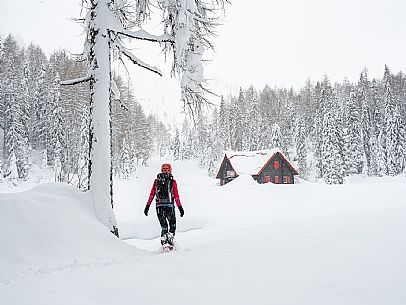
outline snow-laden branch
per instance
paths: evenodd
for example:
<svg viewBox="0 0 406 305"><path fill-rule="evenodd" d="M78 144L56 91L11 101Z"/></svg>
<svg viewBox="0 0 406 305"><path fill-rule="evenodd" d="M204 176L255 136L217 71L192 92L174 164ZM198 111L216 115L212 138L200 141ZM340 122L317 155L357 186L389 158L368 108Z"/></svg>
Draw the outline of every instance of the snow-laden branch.
<svg viewBox="0 0 406 305"><path fill-rule="evenodd" d="M117 100L118 104L119 102L120 107L126 111L129 111L129 109L126 105L122 100Z"/></svg>
<svg viewBox="0 0 406 305"><path fill-rule="evenodd" d="M111 90L113 94L115 100L120 100L120 92L114 79L111 79Z"/></svg>
<svg viewBox="0 0 406 305"><path fill-rule="evenodd" d="M123 103L121 99L121 95L117 85L114 79L112 79L111 82L111 90L113 94L114 98L114 100L120 104L120 107L127 111L129 111L128 107Z"/></svg>
<svg viewBox="0 0 406 305"><path fill-rule="evenodd" d="M62 81L61 80L60 85L74 85L85 82L90 81L91 77L90 75L86 75L86 76L79 78L68 80Z"/></svg>
<svg viewBox="0 0 406 305"><path fill-rule="evenodd" d="M112 31L118 34L120 34L131 38L155 42L169 42L173 43L174 41L173 37L167 34L159 35L161 36L152 35L145 31L146 30L131 31L125 30L121 30L109 29Z"/></svg>
<svg viewBox="0 0 406 305"><path fill-rule="evenodd" d="M162 73L160 69L156 67L154 67L144 62L138 58L133 54L126 49L121 45L117 43L116 45L119 51L129 59L130 59L130 61L139 66L146 69L151 71L161 76L162 76Z"/></svg>

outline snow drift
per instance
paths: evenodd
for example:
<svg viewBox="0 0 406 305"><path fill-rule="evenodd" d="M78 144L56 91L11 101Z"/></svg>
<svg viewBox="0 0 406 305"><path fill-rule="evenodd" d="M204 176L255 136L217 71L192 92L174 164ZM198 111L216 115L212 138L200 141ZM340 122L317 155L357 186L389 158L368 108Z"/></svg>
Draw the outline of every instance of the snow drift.
<svg viewBox="0 0 406 305"><path fill-rule="evenodd" d="M0 241L0 270L12 267L23 267L28 264L66 259L70 260L79 258L95 260L95 258L124 256L134 253L134 248L123 243L110 233L108 229L97 220L89 194L82 192L71 186L57 183L48 183L25 192L12 194L0 193L0 230L2 234Z"/></svg>

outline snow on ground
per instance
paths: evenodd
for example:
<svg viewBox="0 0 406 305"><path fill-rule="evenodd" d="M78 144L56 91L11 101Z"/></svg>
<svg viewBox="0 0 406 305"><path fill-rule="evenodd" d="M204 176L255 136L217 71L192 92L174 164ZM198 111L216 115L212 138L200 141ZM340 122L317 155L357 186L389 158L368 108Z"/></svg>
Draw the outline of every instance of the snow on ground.
<svg viewBox="0 0 406 305"><path fill-rule="evenodd" d="M344 185L329 186L322 183L311 183L301 180L295 185L254 184L247 176L240 177L222 188L192 161L172 163L185 213L183 218L178 217L177 241L180 248L175 252L164 254L159 252L159 227L154 208L146 218L143 211L153 181L162 163L156 160L147 168L139 168L136 175L129 181L115 181L115 206L122 242L116 239L96 222L85 194L58 184L48 184L21 194L0 194L0 228L2 235L0 246L0 304L14 305L117 304L327 304L406 305L406 239L406 181L404 177L367 178L363 177L349 177ZM56 198L54 202L42 198Z"/></svg>
<svg viewBox="0 0 406 305"><path fill-rule="evenodd" d="M89 194L81 192L72 186L58 183L48 183L23 193L0 194L0 231L3 235L0 239L0 285L9 283L13 278L29 276L31 272L38 273L60 269L79 263L78 258L83 263L88 261L93 263L105 261L116 258L135 255L135 249L124 244L112 236L108 229L99 223L95 217Z"/></svg>

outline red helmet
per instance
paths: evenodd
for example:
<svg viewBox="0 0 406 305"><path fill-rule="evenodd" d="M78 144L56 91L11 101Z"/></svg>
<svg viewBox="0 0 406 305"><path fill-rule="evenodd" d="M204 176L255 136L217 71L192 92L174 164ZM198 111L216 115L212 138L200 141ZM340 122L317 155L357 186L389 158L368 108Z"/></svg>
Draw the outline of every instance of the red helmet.
<svg viewBox="0 0 406 305"><path fill-rule="evenodd" d="M172 169L170 164L166 163L164 164L162 164L161 168L161 172L164 173L171 173Z"/></svg>

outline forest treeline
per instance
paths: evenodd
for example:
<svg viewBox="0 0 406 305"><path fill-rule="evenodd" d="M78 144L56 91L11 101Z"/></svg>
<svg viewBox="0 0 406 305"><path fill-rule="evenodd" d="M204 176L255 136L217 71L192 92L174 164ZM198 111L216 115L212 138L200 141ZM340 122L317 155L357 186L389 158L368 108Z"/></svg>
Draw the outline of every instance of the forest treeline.
<svg viewBox="0 0 406 305"><path fill-rule="evenodd" d="M89 149L89 106L90 96L89 84L85 83L72 86L61 86L61 80L77 78L86 73L86 62L77 60L64 51L55 51L48 58L39 45L31 44L25 48L21 47L13 36L0 39L0 144L0 181L5 179L15 184L28 178L31 167L35 164L45 172L48 168L55 172L55 180L73 184L83 189L87 188ZM164 154L169 154L170 138L168 126L152 115L147 116L132 92L130 84L118 76L114 79L120 93L120 100L112 99L111 105L112 121L112 160L114 172L117 176L125 178L135 171L136 164L146 164L153 150L157 149Z"/></svg>
<svg viewBox="0 0 406 305"><path fill-rule="evenodd" d="M212 115L201 119L198 123L195 137L198 148L194 149L213 175L217 169L215 160L221 159L223 150L246 151L258 150L279 147L295 163L302 178L315 180L322 178L329 184L343 183L344 177L354 174L363 174L371 176L397 175L405 171L406 76L401 72L394 74L385 65L382 79L370 79L366 69L360 73L359 81L354 84L345 79L342 83L332 83L326 75L323 80L315 82L308 80L298 92L292 89L264 87L261 91L251 86L246 89L240 89L239 94L222 99L220 106L214 110Z"/></svg>
<svg viewBox="0 0 406 305"><path fill-rule="evenodd" d="M239 94L222 98L220 105L200 113L192 120L186 117L180 130L161 121L152 115L147 116L131 90L131 84L118 76L114 78L120 93L120 99L111 98L113 171L119 177L126 178L134 172L137 165L147 163L154 151L164 158L171 156L176 160L198 158L210 175L214 175L225 150L250 151L279 147L296 166L302 178L314 180L322 178L328 183L342 183L344 178L352 174L365 174L371 176L397 175L405 171L406 134L405 130L406 112L406 76L401 72L393 74L386 65L381 79L369 78L367 70L361 71L358 83L352 83L345 79L340 83L332 83L326 75L323 80L313 82L308 80L298 92L293 89L265 87L259 90L252 86L240 89ZM47 57L39 46L32 44L25 48L20 46L12 35L0 40L0 140L2 152L0 156L0 179L6 179L14 183L27 178L34 162L42 169L50 168L54 171L56 180L71 183L83 189L87 189L89 137L89 86L85 82L74 86L61 86L60 81L79 77L85 74L86 63L71 56L64 51L56 51Z"/></svg>

